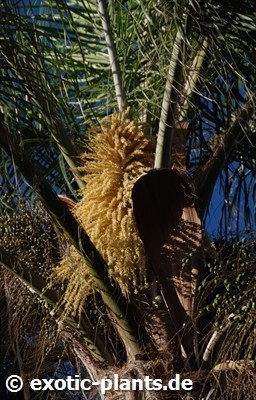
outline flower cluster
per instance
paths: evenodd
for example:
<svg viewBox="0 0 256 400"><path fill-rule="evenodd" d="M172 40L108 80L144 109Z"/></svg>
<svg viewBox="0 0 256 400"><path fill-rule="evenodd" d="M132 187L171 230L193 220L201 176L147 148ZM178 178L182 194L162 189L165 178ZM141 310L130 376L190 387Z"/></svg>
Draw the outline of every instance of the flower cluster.
<svg viewBox="0 0 256 400"><path fill-rule="evenodd" d="M143 288L146 284L146 257L143 246L138 234L134 219L131 194L133 186L139 177L153 166L153 158L154 144L151 138L144 135L144 125L134 120L130 120L127 112L106 117L101 123L100 131L91 133L88 149L83 158L84 163L80 170L83 174L86 184L81 201L77 203L74 213L109 266L109 275L115 279L119 284L123 293L128 297L130 292ZM65 271L65 276L70 275L70 285L74 288L80 279L80 285L78 297L87 295L93 284L83 260L72 247L68 256L63 260L59 271ZM80 299L77 303L81 304Z"/></svg>

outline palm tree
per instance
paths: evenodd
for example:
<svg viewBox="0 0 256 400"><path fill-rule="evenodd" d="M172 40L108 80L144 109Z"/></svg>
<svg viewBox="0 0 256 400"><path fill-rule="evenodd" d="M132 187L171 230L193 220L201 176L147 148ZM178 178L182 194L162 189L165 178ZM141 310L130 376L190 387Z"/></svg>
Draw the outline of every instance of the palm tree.
<svg viewBox="0 0 256 400"><path fill-rule="evenodd" d="M52 376L58 359L71 370L77 362L77 373L87 373L94 381L117 373L127 379L149 376L162 379L164 384L177 373L195 382L192 394L196 398L254 398L251 387L255 341L255 272L255 218L253 206L255 202L255 34L256 8L253 1L236 2L222 1L127 1L37 1L33 3L9 0L1 2L1 23L0 144L1 150L0 203L2 236L0 240L2 330L13 332L3 347L16 371L30 380L35 373ZM101 398L147 399L180 398L185 393L139 390L101 393ZM213 216L218 227L218 239L209 238L206 228ZM36 396L24 385L24 399ZM27 360L32 350L36 355L35 359ZM239 383L230 385L230 378ZM216 202L220 205L214 216Z"/></svg>

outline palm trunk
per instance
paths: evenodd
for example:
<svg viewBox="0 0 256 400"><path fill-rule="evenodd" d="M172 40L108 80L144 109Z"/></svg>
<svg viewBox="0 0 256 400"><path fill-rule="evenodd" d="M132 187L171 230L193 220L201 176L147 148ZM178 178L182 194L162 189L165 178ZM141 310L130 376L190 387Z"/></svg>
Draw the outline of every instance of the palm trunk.
<svg viewBox="0 0 256 400"><path fill-rule="evenodd" d="M192 194L189 187L178 174L170 170L165 169L161 170L154 170L143 176L136 182L133 192L133 202L135 217L139 232L150 260L153 265L154 272L159 283L165 300L167 304L173 326L173 336L180 335L179 341L183 346L188 359L192 357L192 364L194 364L193 354L194 350L194 335L191 326L194 307L194 297L198 271L197 267L193 263L183 266L184 258L188 257L191 253L195 255L201 246L201 224L194 207Z"/></svg>

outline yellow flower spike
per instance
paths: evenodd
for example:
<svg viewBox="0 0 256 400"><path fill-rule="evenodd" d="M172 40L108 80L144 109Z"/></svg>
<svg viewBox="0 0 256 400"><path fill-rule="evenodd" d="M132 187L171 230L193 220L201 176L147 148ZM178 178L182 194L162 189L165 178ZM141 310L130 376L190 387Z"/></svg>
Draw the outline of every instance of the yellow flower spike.
<svg viewBox="0 0 256 400"><path fill-rule="evenodd" d="M74 212L94 244L108 264L110 276L117 280L124 295L128 298L131 291L135 292L139 288L146 287L146 258L143 245L138 235L133 214L131 195L133 186L138 178L146 171L153 167L154 144L152 139L144 135L144 126L137 121L128 118L129 111L107 117L101 121L101 131L91 135L89 147L90 152L84 155L84 165L78 169L84 174L84 180L87 184L82 193L83 197L81 201L77 203ZM75 312L74 308L77 307L77 312L81 311L81 306L92 287L93 281L88 275L86 266L72 247L68 258L62 261L61 269L65 268L65 277L70 279L65 298L69 305L70 311ZM73 263L67 272L67 263ZM68 292L72 299L73 305L68 297ZM80 286L74 288L78 281Z"/></svg>
<svg viewBox="0 0 256 400"><path fill-rule="evenodd" d="M128 117L129 112L111 115L100 122L102 132L91 137L90 146L92 153L84 155L85 165L79 169L85 174L84 179L87 184L83 192L84 198L76 205L75 212L93 242L107 262L111 271L111 275L118 281L124 294L129 297L129 292L137 286L141 287L145 285L145 278L146 274L145 265L146 260L142 243L138 235L132 210L131 192L134 184L141 174L153 167L153 154L154 146L152 140L144 135L144 128L142 124ZM91 196L94 191L98 196Z"/></svg>

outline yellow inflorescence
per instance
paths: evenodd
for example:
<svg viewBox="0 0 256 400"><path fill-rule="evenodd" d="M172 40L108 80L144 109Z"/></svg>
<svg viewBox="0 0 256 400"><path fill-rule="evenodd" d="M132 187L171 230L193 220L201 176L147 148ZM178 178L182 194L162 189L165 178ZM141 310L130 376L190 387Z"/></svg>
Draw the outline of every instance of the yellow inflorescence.
<svg viewBox="0 0 256 400"><path fill-rule="evenodd" d="M51 277L53 283L64 282L67 284L66 289L64 292L64 295L61 300L59 306L63 308L64 310L61 315L61 319L65 319L66 316L70 315L75 316L81 314L85 299L88 295L92 288L93 282L86 267L85 262L81 255L77 252L73 245L69 250L69 254L65 255L61 262L54 270Z"/></svg>
<svg viewBox="0 0 256 400"><path fill-rule="evenodd" d="M86 153L84 157L85 163L81 170L85 175L86 186L83 198L76 206L75 213L93 242L108 264L110 276L114 277L120 285L123 292L128 295L131 288L135 290L145 285L146 276L145 265L145 255L142 243L138 235L134 220L131 195L132 189L138 177L153 166L153 147L152 140L144 135L144 130L142 124L129 118L127 113L113 115L104 119L101 124L101 132L91 136L90 147L91 153Z"/></svg>
<svg viewBox="0 0 256 400"><path fill-rule="evenodd" d="M81 223L94 244L109 266L109 273L119 284L123 293L128 297L131 291L135 292L146 286L146 258L143 245L138 235L133 214L131 192L136 181L141 174L153 167L153 154L154 146L151 138L144 136L144 126L136 121L130 120L127 113L119 113L106 118L101 122L100 132L92 133L90 139L89 152L84 155L84 165L79 169L84 175L86 187L83 191L83 198L76 206L74 211L77 218ZM72 250L69 256L62 261L59 272L65 270L65 276L70 273L70 282L67 288L67 295L70 291L73 303L80 304L82 299L77 297L82 296L84 301L86 295L92 287L92 280L82 259ZM80 281L76 300L74 299L76 280Z"/></svg>

